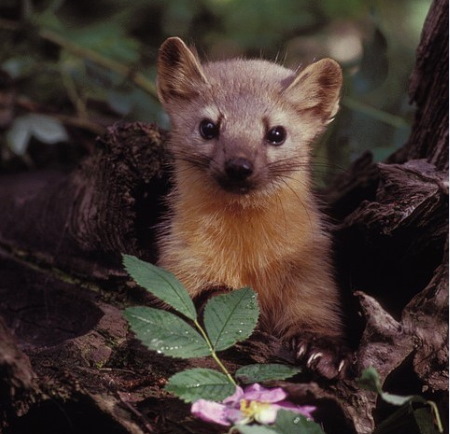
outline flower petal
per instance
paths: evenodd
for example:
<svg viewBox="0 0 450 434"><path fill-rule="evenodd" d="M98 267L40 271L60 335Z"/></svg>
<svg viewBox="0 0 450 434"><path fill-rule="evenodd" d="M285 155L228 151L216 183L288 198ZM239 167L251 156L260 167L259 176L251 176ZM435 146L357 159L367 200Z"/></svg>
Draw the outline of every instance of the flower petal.
<svg viewBox="0 0 450 434"><path fill-rule="evenodd" d="M266 407L255 413L254 418L256 421L262 424L271 424L276 421L277 412L279 408L276 404L271 404L273 405L267 405Z"/></svg>
<svg viewBox="0 0 450 434"><path fill-rule="evenodd" d="M277 407L277 410L280 409L288 410L302 415L310 419L313 419L312 414L317 408L314 406L299 406L287 401L282 401L280 402L276 402L278 403L272 405L273 407Z"/></svg>
<svg viewBox="0 0 450 434"><path fill-rule="evenodd" d="M239 408L240 404L240 400L243 398L244 394L242 387L236 386L236 390L235 390L234 394L226 398L221 402L229 407L232 407Z"/></svg>
<svg viewBox="0 0 450 434"><path fill-rule="evenodd" d="M243 398L250 401L257 401L264 402L273 403L281 401L286 398L287 394L282 388L267 389L263 387L257 383L256 383L244 389L244 394Z"/></svg>
<svg viewBox="0 0 450 434"><path fill-rule="evenodd" d="M233 423L234 424L238 423L242 423L245 418L243 414L240 410L233 408L226 408L224 411L226 420Z"/></svg>
<svg viewBox="0 0 450 434"><path fill-rule="evenodd" d="M195 416L205 421L210 422L214 422L221 425L227 426L231 425L227 418L226 410L226 406L222 404L215 402L201 399L194 402L191 407L191 413Z"/></svg>

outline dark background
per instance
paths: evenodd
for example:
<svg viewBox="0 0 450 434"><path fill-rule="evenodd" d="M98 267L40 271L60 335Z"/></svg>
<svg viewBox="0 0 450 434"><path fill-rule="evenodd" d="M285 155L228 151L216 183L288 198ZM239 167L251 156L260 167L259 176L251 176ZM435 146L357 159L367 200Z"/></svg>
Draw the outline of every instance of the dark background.
<svg viewBox="0 0 450 434"><path fill-rule="evenodd" d="M202 58L214 59L238 56L263 57L296 68L326 56L338 59L345 71L345 85L341 112L326 135L316 146L318 183L323 186L367 149L372 151L377 161L381 161L406 141L415 110L408 104L407 87L423 23L431 2L427 0L370 1L364 0L245 0L180 0L176 1L154 0L106 0L92 1L36 0L32 1L2 0L0 10L0 103L4 107L0 114L0 170L48 166L54 164L73 165L80 155L91 152L95 135L117 120L156 122L163 127L168 125L154 92L155 64L158 47L169 36L177 35L196 46Z"/></svg>

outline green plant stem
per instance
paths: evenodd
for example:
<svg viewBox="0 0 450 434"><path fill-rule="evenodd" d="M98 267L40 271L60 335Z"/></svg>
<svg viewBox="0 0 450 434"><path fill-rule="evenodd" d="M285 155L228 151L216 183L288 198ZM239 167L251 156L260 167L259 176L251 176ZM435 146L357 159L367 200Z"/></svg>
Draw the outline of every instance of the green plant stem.
<svg viewBox="0 0 450 434"><path fill-rule="evenodd" d="M206 333L197 320L194 320L194 323L197 328L206 342L208 346L211 353L211 355L216 362L227 377L230 382L235 386L237 386L237 384L229 372L218 357L215 351L209 338Z"/></svg>
<svg viewBox="0 0 450 434"><path fill-rule="evenodd" d="M112 59L106 57L92 50L78 45L65 38L61 35L53 31L46 29L40 29L39 34L42 38L51 42L65 49L78 57L86 58L99 65L105 68L113 71L131 80L135 84L156 99L157 99L157 92L154 84L141 73L137 72L130 68Z"/></svg>
<svg viewBox="0 0 450 434"><path fill-rule="evenodd" d="M430 405L434 417L434 421L438 430L439 433L443 433L444 432L444 428L442 423L437 405L432 401L427 401L427 404Z"/></svg>
<svg viewBox="0 0 450 434"><path fill-rule="evenodd" d="M61 75L62 77L63 83L67 91L69 98L76 109L78 116L82 119L88 119L88 114L86 104L84 100L77 90L75 83L72 77L67 72L63 70Z"/></svg>
<svg viewBox="0 0 450 434"><path fill-rule="evenodd" d="M409 127L408 121L399 116L393 115L384 111L378 109L365 104L352 98L348 97L344 97L342 100L342 105L347 107L352 110L358 111L367 115L375 119L397 128L402 128Z"/></svg>

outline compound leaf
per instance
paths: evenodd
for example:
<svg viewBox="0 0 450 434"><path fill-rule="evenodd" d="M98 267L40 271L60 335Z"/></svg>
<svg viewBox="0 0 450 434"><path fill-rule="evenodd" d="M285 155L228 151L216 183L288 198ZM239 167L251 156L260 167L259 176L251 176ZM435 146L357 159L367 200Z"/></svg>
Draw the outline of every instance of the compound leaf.
<svg viewBox="0 0 450 434"><path fill-rule="evenodd" d="M204 315L204 322L207 333L211 341L213 348L217 351L226 349L238 342L244 340L250 336L254 329L257 323L259 312L256 293L249 288L243 288L229 293L216 296L211 298L206 305Z"/></svg>
<svg viewBox="0 0 450 434"><path fill-rule="evenodd" d="M136 336L145 346L160 353L173 357L188 358L201 357L210 355L210 351L206 342L200 334L192 327L180 318L169 312L148 307L139 306L125 309L124 314Z"/></svg>
<svg viewBox="0 0 450 434"><path fill-rule="evenodd" d="M181 283L176 278L173 274L161 268L139 259L133 256L123 254L123 263L126 270L130 275L138 284L188 318L194 320L197 318L195 307L187 291Z"/></svg>
<svg viewBox="0 0 450 434"><path fill-rule="evenodd" d="M170 377L165 389L174 394L186 402L192 402L201 399L216 401L221 401L234 393L235 387L228 379L225 375L220 372L214 370L203 368L196 368L180 372Z"/></svg>

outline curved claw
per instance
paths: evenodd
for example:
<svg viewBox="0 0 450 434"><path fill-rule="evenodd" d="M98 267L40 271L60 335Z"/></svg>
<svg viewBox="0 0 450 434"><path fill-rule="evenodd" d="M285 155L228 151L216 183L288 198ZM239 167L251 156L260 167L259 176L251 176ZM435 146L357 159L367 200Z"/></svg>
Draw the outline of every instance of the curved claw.
<svg viewBox="0 0 450 434"><path fill-rule="evenodd" d="M311 355L308 360L306 364L308 368L309 367L310 368L313 362L317 359L322 357L323 355L323 353L319 352L311 354Z"/></svg>
<svg viewBox="0 0 450 434"><path fill-rule="evenodd" d="M289 343L295 355L296 360L305 364L307 368L323 377L330 379L347 376L347 374L351 374L350 370L351 362L351 352L345 345L340 337L319 336L312 333L300 333L291 339Z"/></svg>
<svg viewBox="0 0 450 434"><path fill-rule="evenodd" d="M296 357L299 359L306 354L306 349L307 351L306 345L300 345L298 349L297 348Z"/></svg>

